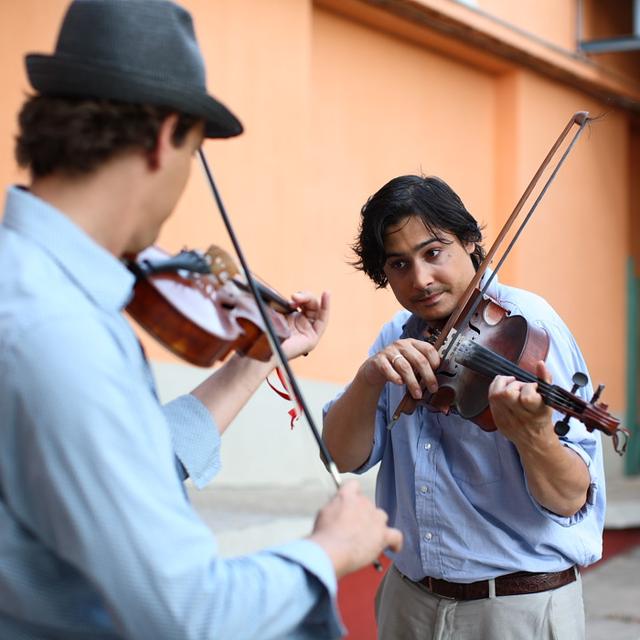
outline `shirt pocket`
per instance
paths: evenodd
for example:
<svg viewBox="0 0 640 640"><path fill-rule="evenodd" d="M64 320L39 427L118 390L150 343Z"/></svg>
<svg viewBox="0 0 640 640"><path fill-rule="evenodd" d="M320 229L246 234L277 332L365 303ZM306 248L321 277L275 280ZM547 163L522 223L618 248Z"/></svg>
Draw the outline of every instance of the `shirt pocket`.
<svg viewBox="0 0 640 640"><path fill-rule="evenodd" d="M497 482L502 478L503 471L498 443L499 432L486 432L474 424L456 416L445 417L437 416L442 426L442 442L443 452L452 476L457 480L472 485L482 485Z"/></svg>

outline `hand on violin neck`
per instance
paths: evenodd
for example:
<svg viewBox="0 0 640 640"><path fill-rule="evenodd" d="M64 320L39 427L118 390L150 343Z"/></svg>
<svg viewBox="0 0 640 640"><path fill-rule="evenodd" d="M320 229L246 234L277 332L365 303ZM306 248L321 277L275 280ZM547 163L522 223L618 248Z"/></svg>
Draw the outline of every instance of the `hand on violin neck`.
<svg viewBox="0 0 640 640"><path fill-rule="evenodd" d="M405 384L409 392L414 399L421 399L424 387L432 393L437 392L438 385L434 372L440 364L440 356L433 346L427 342L412 338L407 338L395 341L367 360L361 368L362 374L370 385L383 387L386 382L390 382L400 385Z"/></svg>
<svg viewBox="0 0 640 640"><path fill-rule="evenodd" d="M496 376L489 388L489 404L497 429L518 447L543 447L557 444L557 438L553 430L552 409L544 403L542 396L537 392L537 383L527 383L519 381L511 376ZM550 384L552 380L551 374L541 360L536 367L536 377Z"/></svg>
<svg viewBox="0 0 640 640"><path fill-rule="evenodd" d="M287 316L291 334L282 344L282 348L288 360L307 354L315 348L326 329L329 317L330 305L330 294L325 291L319 298L308 292L298 292L292 295L292 303L297 310Z"/></svg>
<svg viewBox="0 0 640 640"><path fill-rule="evenodd" d="M522 383L508 377L496 377L489 389L489 399L496 426L517 448L531 494L543 507L561 516L570 517L584 506L590 484L590 476L587 466L579 455L560 441L554 431L551 408L545 405L536 389L537 383ZM539 362L536 368L537 377L547 383L551 383L551 376L544 363Z"/></svg>

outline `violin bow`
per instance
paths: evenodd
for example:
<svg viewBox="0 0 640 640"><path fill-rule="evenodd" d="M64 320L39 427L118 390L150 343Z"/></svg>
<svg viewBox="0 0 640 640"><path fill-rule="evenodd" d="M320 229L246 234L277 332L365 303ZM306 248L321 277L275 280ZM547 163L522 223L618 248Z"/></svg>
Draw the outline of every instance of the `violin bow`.
<svg viewBox="0 0 640 640"><path fill-rule="evenodd" d="M439 352L446 343L452 330L456 327L465 325L469 321L489 286L527 224L579 138L590 119L588 112L581 111L574 113L541 164L492 245L461 298L456 308L449 317L443 328L437 333L433 346ZM489 265L540 179L574 126L578 127L573 136L514 235L475 301L470 305L462 319L461 317ZM411 412L417 402L406 392L405 395L393 413L389 428L393 426L403 413ZM451 340L441 355L444 357L453 344Z"/></svg>
<svg viewBox="0 0 640 640"><path fill-rule="evenodd" d="M309 409L303 397L288 361L282 349L263 299L259 292L259 288L240 245L236 234L232 226L214 179L202 147L200 147L198 153L204 172L217 204L221 216L245 276L248 285L256 301L259 312L265 327L270 346L286 375L286 383L290 390L289 396L295 399L303 411L309 427L319 447L323 461L337 489L343 484L335 463L322 438Z"/></svg>

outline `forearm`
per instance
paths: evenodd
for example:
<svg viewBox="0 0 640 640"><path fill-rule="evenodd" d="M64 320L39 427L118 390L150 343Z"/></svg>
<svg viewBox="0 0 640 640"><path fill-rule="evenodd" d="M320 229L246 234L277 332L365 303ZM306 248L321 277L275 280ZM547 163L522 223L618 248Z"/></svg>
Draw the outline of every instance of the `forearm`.
<svg viewBox="0 0 640 640"><path fill-rule="evenodd" d="M323 426L323 438L340 472L352 471L362 465L370 455L373 443L377 403L384 384L373 385L366 381L361 369L343 395L334 403L324 419Z"/></svg>
<svg viewBox="0 0 640 640"><path fill-rule="evenodd" d="M221 434L224 432L234 418L275 366L273 359L267 363L236 354L190 393L197 398L205 405L212 415Z"/></svg>
<svg viewBox="0 0 640 640"><path fill-rule="evenodd" d="M589 471L583 460L571 449L563 445L551 430L549 434L538 434L526 441L516 443L524 469L530 491L535 499L543 506L554 513L564 516L573 516L585 503L590 482Z"/></svg>

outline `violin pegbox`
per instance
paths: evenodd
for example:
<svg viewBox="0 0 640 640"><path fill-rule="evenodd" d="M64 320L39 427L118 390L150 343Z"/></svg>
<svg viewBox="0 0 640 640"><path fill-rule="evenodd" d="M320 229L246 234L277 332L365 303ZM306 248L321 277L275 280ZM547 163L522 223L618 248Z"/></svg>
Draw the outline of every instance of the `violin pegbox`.
<svg viewBox="0 0 640 640"><path fill-rule="evenodd" d="M572 378L573 385L572 387L571 394L575 394L577 390L587 385L588 383L588 379L587 375L581 372L575 372ZM566 414L563 419L555 423L554 430L557 435L561 437L566 435L570 428L569 423L570 415Z"/></svg>
<svg viewBox="0 0 640 640"><path fill-rule="evenodd" d="M209 264L211 274L215 276L222 285L239 275L239 271L235 263L229 254L221 248L215 245L211 245L204 254Z"/></svg>
<svg viewBox="0 0 640 640"><path fill-rule="evenodd" d="M619 422L614 422L606 419L608 416L608 404L598 401L605 387L605 384L599 384L589 403L595 412L601 413L602 417L599 423L592 424L587 420L584 421L587 430L591 432L598 429L611 436L614 449L621 457L625 453L630 435L630 431L626 428L619 425ZM602 425L607 425L604 429Z"/></svg>

